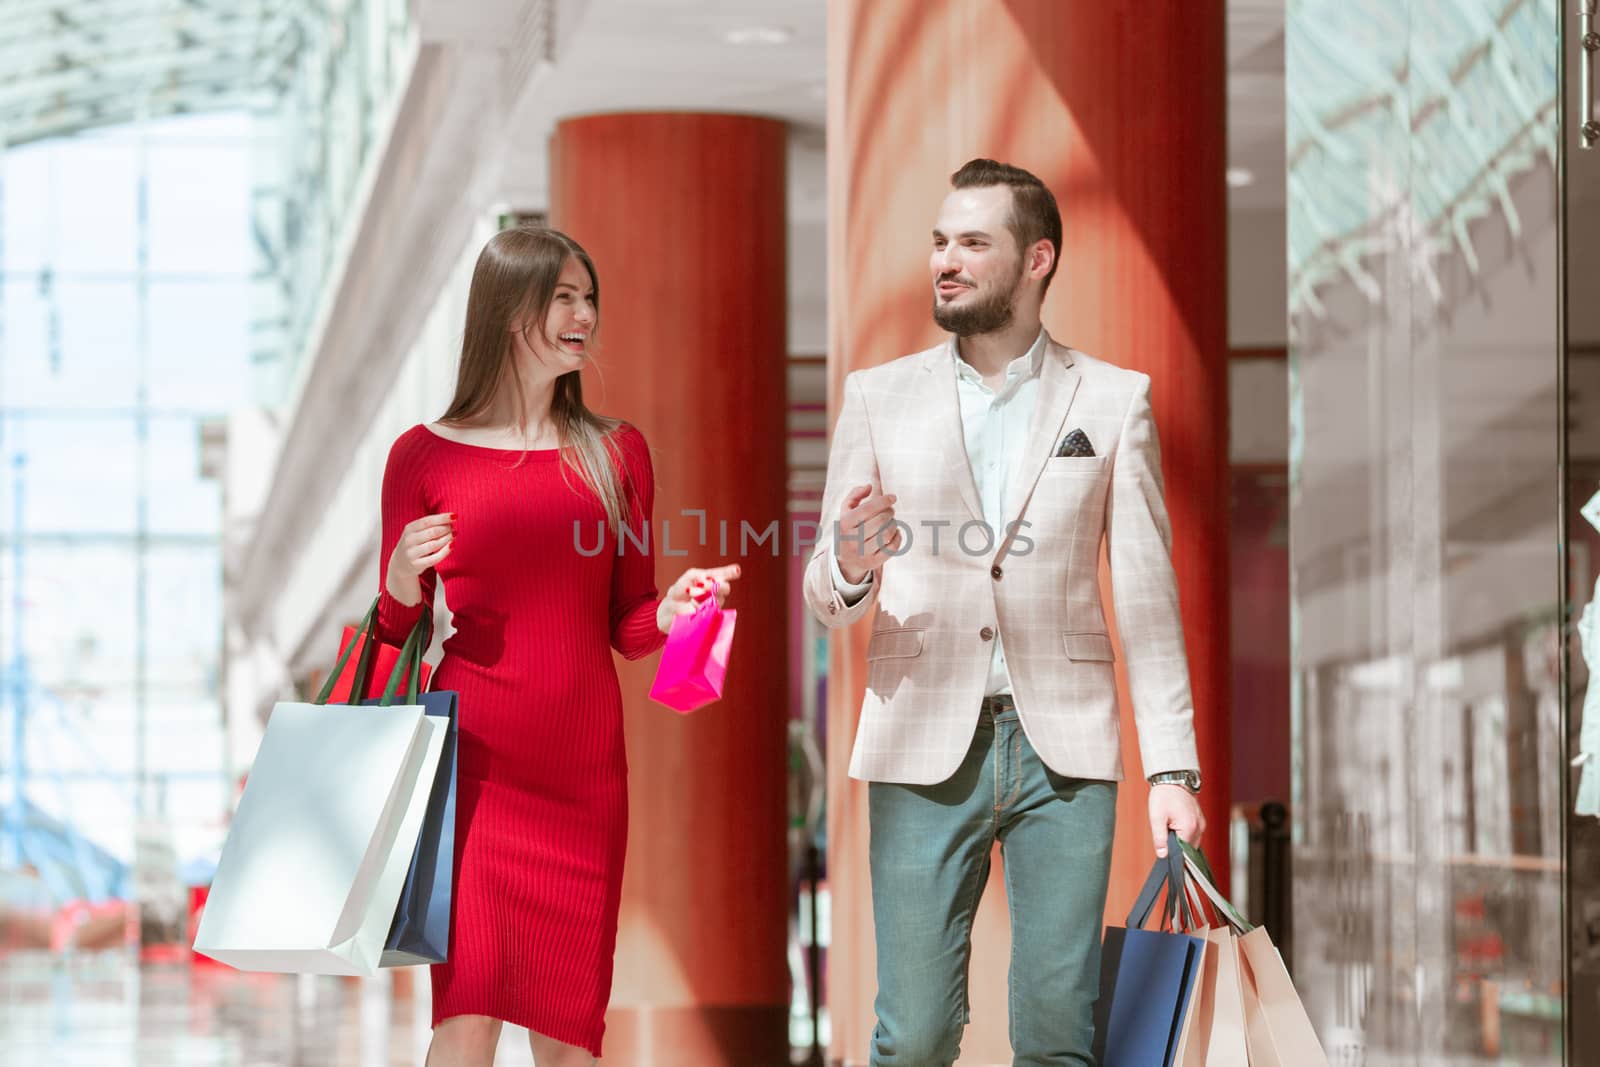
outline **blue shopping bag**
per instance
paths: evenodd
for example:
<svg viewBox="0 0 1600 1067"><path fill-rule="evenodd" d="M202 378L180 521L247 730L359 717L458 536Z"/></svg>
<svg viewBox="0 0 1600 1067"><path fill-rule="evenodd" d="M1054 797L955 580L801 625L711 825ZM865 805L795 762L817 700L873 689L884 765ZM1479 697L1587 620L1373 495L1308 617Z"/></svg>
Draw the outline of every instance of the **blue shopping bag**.
<svg viewBox="0 0 1600 1067"><path fill-rule="evenodd" d="M386 706L396 702L396 690L402 677L408 686L401 703L423 706L426 715L446 720L446 732L422 826L379 965L385 967L441 963L447 959L450 936L456 808L458 708L458 694L450 691L418 693L421 663L432 638L432 613L426 609L405 643L382 696L363 704Z"/></svg>
<svg viewBox="0 0 1600 1067"><path fill-rule="evenodd" d="M1168 858L1157 861L1123 928L1107 927L1102 948L1100 994L1094 1013L1095 1027L1094 1054L1101 1067L1174 1067L1180 1032L1203 967L1205 939L1167 929L1143 929L1164 886L1166 893L1163 926L1170 927L1179 915L1187 928L1194 928L1183 886L1183 852L1175 833L1169 834Z"/></svg>

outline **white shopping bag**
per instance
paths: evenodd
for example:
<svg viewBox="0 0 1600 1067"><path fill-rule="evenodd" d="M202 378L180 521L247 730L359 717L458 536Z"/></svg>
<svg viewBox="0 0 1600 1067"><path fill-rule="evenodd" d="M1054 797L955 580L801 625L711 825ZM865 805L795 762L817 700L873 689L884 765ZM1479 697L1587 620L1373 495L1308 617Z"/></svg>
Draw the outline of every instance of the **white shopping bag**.
<svg viewBox="0 0 1600 1067"><path fill-rule="evenodd" d="M376 973L415 845L444 738L445 725L414 704L383 707L281 703L274 708L223 849L194 943L195 951L243 970L365 976Z"/></svg>

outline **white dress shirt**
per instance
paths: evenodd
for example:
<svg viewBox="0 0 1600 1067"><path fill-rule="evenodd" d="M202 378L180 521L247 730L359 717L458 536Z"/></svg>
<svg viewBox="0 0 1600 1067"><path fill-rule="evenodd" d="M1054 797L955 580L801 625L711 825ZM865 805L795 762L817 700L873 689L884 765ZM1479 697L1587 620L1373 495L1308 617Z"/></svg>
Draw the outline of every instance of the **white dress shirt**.
<svg viewBox="0 0 1600 1067"><path fill-rule="evenodd" d="M966 452L982 506L984 519L998 544L1003 539L1008 512L1005 493L1019 467L1037 400L1039 375L1048 339L1043 328L1027 352L1008 363L1003 384L998 391L990 389L977 370L961 358L954 335L948 344L957 391ZM1009 694L1012 690L1001 637L997 632L993 645L985 695ZM847 582L834 555L831 574L836 589L847 603L855 603L870 588L873 578L871 571L861 583Z"/></svg>

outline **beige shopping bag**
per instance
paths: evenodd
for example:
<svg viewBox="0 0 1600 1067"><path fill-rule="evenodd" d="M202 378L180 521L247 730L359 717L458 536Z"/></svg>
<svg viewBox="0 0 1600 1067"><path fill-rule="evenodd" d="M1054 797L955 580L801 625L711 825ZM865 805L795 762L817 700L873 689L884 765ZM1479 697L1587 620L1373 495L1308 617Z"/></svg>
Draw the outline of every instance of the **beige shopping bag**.
<svg viewBox="0 0 1600 1067"><path fill-rule="evenodd" d="M1263 928L1257 928L1239 939L1247 1021L1252 1067L1327 1067L1328 1060L1279 953Z"/></svg>
<svg viewBox="0 0 1600 1067"><path fill-rule="evenodd" d="M1211 909L1218 921L1216 925L1202 925L1190 932L1205 938L1206 948L1198 986L1185 1019L1176 1062L1179 1067L1251 1067L1246 1036L1246 1021L1237 933L1230 923L1244 923L1231 908L1225 911L1213 901ZM1186 868L1190 876L1186 887L1191 894L1191 911L1198 916L1206 916L1206 888L1220 898L1206 871L1186 856Z"/></svg>
<svg viewBox="0 0 1600 1067"><path fill-rule="evenodd" d="M1190 881L1227 920L1231 928L1225 932L1235 950L1231 957L1236 966L1243 1011L1247 1060L1205 1059L1204 1064L1247 1062L1250 1067L1328 1067L1328 1061L1280 955L1264 928L1250 927L1226 901L1209 878L1202 857L1186 848L1185 864L1191 875ZM1219 953L1219 970L1226 965L1227 953ZM1237 1042L1226 1055L1237 1056Z"/></svg>
<svg viewBox="0 0 1600 1067"><path fill-rule="evenodd" d="M1244 994L1241 986L1238 938L1229 928L1221 927L1194 931L1208 940L1198 994L1192 1002L1179 1046L1178 1067L1254 1067L1248 1049Z"/></svg>
<svg viewBox="0 0 1600 1067"><path fill-rule="evenodd" d="M1216 970L1216 945L1209 940L1210 927L1198 925L1186 931L1205 941L1199 961L1200 974L1197 979L1181 1026L1174 1059L1174 1067L1204 1067L1204 1050L1209 1040L1212 995Z"/></svg>

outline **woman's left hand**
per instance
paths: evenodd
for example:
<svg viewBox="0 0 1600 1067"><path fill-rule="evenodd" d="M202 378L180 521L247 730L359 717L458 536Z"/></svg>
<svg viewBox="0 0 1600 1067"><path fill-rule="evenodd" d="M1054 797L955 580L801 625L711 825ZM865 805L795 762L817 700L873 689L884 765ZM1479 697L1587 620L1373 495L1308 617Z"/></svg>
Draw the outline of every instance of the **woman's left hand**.
<svg viewBox="0 0 1600 1067"><path fill-rule="evenodd" d="M676 616L692 612L696 607L695 595L709 589L715 581L718 607L725 605L731 586L731 582L740 576L740 565L734 564L713 568L691 568L685 571L669 588L659 605L657 615L657 627L663 633L669 632L673 620Z"/></svg>

